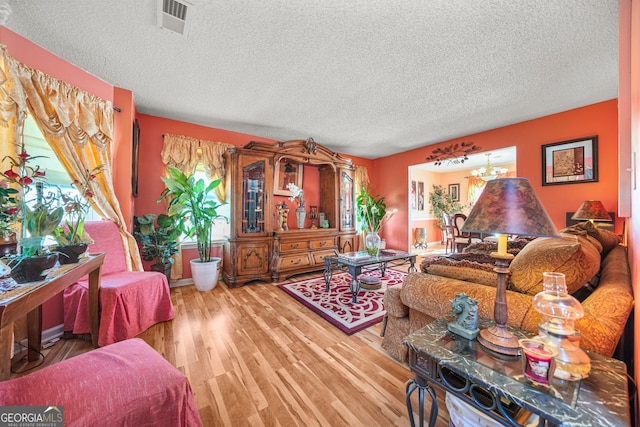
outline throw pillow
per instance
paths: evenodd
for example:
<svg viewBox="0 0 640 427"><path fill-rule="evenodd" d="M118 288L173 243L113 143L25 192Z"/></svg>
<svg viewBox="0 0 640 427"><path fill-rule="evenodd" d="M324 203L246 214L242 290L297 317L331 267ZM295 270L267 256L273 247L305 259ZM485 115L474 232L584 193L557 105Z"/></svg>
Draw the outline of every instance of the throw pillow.
<svg viewBox="0 0 640 427"><path fill-rule="evenodd" d="M456 261L445 257L426 258L421 264L421 269L423 272L439 276L451 278L485 285L495 287L497 283L497 275L493 270L493 265L465 260Z"/></svg>
<svg viewBox="0 0 640 427"><path fill-rule="evenodd" d="M542 272L556 272L565 274L565 278L568 292L573 293L586 284L588 280L598 272L600 267L600 255L597 249L585 238L569 234L561 233L562 238L538 238L530 243L515 257L510 266L512 274L510 278L510 288L519 292L534 295L542 290Z"/></svg>
<svg viewBox="0 0 640 427"><path fill-rule="evenodd" d="M595 238L592 232L583 227L583 224L577 224L566 228L560 231L561 233L572 234L586 239L597 249L599 253L602 253L603 247L599 240ZM592 224L589 221L588 224Z"/></svg>
<svg viewBox="0 0 640 427"><path fill-rule="evenodd" d="M619 244L621 240L614 232L598 228L594 224L589 221L585 221L574 225L563 230L568 232L581 231L585 232L590 236L598 240L598 241L602 246L601 256L604 257L608 254L608 252Z"/></svg>

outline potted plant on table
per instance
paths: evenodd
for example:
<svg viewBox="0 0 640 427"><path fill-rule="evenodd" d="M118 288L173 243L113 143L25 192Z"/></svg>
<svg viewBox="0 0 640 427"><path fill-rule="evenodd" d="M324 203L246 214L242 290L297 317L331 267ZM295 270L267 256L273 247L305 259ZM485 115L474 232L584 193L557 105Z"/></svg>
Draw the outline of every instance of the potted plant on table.
<svg viewBox="0 0 640 427"><path fill-rule="evenodd" d="M154 214L145 214L144 216L134 216L134 235L136 239L141 246L140 253L144 261L155 261L151 266L151 270L164 273L170 283L172 266L174 262L172 255L178 253L179 249L178 239L180 234L179 228L176 222L176 218L165 214L156 215Z"/></svg>
<svg viewBox="0 0 640 427"><path fill-rule="evenodd" d="M377 256L380 248L381 239L378 233L381 227L392 215L387 215L386 205L384 202L384 197L379 196L372 196L368 188L362 188L356 199L357 210L356 210L358 222L361 226L361 230L365 235L364 239L365 243L365 247L370 256Z"/></svg>
<svg viewBox="0 0 640 427"><path fill-rule="evenodd" d="M78 262L79 257L86 252L89 244L94 242L84 230L84 225L89 209L94 205L93 194L91 187L92 183L101 172L104 166L100 165L91 170L85 170L80 179L73 182L72 185L78 190L78 194L73 194L61 193L60 196L65 214L64 222L64 226L58 225L54 230L54 237L58 245L55 250L62 255L59 259L61 264L69 264Z"/></svg>
<svg viewBox="0 0 640 427"><path fill-rule="evenodd" d="M19 225L21 213L20 211L19 192L17 189L8 187L7 183L4 181L0 183L0 257L3 256L17 253L17 234L20 230Z"/></svg>
<svg viewBox="0 0 640 427"><path fill-rule="evenodd" d="M18 192L6 191L10 195L14 196L20 212L21 234L19 241L19 253L15 255L9 255L9 265L12 269L11 276L19 283L41 280L43 271L53 267L57 261L58 254L50 252L44 244L45 237L52 235L64 215L62 207L57 206L57 199L55 194L49 193L48 195L44 193L44 184L45 172L40 170L39 166L30 165L39 156L30 156L25 150L21 150L17 158L6 156L3 160L9 160L10 168L0 173L6 179L2 187L8 189L11 185ZM35 195L31 193L35 188Z"/></svg>
<svg viewBox="0 0 640 427"><path fill-rule="evenodd" d="M217 285L220 257L211 257L212 231L213 222L217 219L228 219L216 212L222 205L213 198L215 188L222 183L220 179L215 180L206 185L203 179L196 179L193 174L187 175L175 167L168 167L169 176L161 178L166 186L159 200L169 199L168 215L176 218L179 229L184 235L196 237L199 259L190 260L193 280L197 289L201 291L211 290Z"/></svg>

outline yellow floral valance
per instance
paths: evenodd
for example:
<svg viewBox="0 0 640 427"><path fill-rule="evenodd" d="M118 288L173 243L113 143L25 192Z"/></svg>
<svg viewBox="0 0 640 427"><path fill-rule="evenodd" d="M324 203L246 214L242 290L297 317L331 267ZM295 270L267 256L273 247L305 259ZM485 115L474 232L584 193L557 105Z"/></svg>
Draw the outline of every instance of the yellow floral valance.
<svg viewBox="0 0 640 427"><path fill-rule="evenodd" d="M198 162L202 164L209 179L220 179L224 180L226 173L224 155L228 149L235 147L231 144L198 139L192 137L180 135L164 134L164 143L161 155L162 160L165 166L172 166L177 168L186 174L192 174ZM221 202L226 201L225 186L221 185L216 188L216 193Z"/></svg>

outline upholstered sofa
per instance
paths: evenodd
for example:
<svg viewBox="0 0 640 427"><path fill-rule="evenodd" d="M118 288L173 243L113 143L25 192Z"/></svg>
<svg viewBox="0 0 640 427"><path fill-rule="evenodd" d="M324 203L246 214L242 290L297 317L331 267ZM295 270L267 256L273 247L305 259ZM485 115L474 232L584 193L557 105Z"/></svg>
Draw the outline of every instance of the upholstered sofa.
<svg viewBox="0 0 640 427"><path fill-rule="evenodd" d="M582 336L580 347L609 357L613 355L633 307L632 285L626 249L613 232L599 229L587 222L562 230L561 238L536 238L512 250L516 254L510 265L511 274L507 289L508 324L536 334L541 317L532 307L532 297L542 290L542 274L545 270L565 273L568 291L581 301L586 316L576 322L576 328ZM421 264L421 272L410 273L401 286L390 287L385 291L384 302L387 313L384 326L382 347L397 360L406 361L407 349L402 343L403 338L437 318L451 316L451 300L462 291L478 301L480 317L492 318L497 280L489 254L491 250L490 244L481 243L469 246L463 254L426 259Z"/></svg>

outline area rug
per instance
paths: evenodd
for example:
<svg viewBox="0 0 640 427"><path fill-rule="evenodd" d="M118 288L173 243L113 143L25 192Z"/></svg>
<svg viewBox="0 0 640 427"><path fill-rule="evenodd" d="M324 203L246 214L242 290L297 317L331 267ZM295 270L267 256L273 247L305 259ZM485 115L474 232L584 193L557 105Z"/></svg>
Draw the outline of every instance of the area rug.
<svg viewBox="0 0 640 427"><path fill-rule="evenodd" d="M361 289L358 294L356 304L352 303L352 296L348 286L352 276L345 272L334 272L330 284L330 290L326 292L324 277L277 285L284 291L348 335L355 333L381 321L386 313L383 302L383 296L387 287L401 284L408 273L404 272L388 268L387 267L385 277L381 277L381 288L376 290L369 290ZM365 273L368 275L380 277L380 270Z"/></svg>

